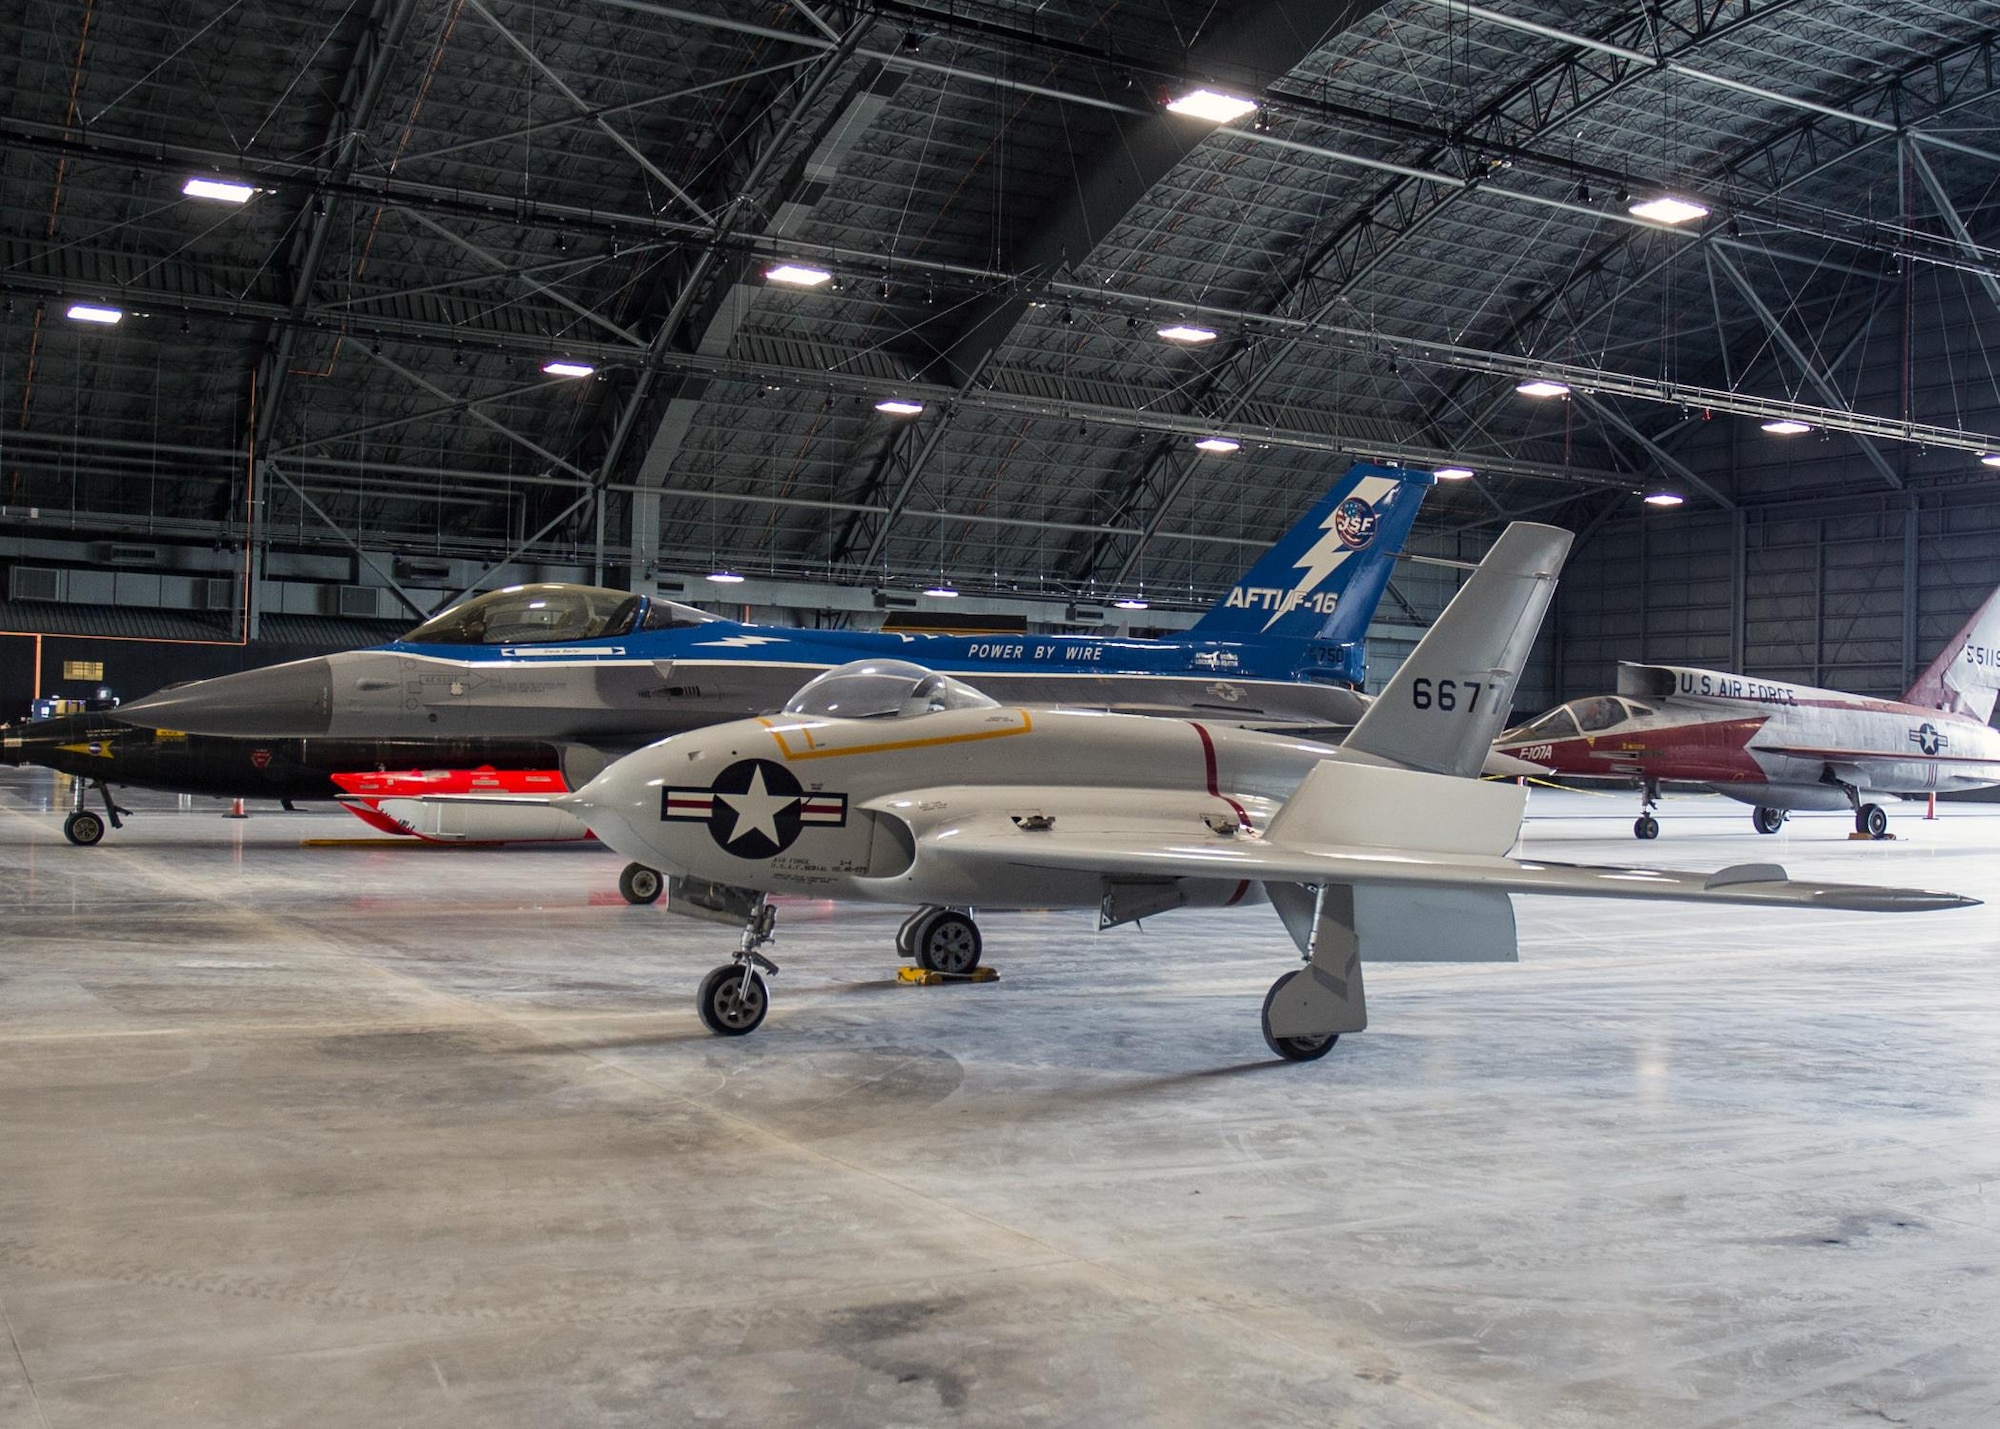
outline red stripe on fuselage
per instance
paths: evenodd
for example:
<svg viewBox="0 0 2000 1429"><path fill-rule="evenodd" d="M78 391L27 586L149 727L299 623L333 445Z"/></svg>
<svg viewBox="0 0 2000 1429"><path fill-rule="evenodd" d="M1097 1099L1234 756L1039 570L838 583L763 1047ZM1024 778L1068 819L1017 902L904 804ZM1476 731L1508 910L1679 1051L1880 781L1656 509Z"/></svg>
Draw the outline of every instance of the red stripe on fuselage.
<svg viewBox="0 0 2000 1429"><path fill-rule="evenodd" d="M1191 725L1200 738L1204 755L1206 787L1209 794L1222 800L1236 813L1240 828L1247 831L1253 827L1245 809L1234 799L1221 793L1219 788L1217 755L1212 737L1202 724L1190 721Z"/></svg>

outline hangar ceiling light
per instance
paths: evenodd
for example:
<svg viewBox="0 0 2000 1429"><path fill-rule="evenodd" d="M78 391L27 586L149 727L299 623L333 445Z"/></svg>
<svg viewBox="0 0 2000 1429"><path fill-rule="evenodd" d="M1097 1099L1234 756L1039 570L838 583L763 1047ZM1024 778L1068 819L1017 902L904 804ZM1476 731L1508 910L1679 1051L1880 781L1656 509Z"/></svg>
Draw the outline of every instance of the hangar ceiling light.
<svg viewBox="0 0 2000 1429"><path fill-rule="evenodd" d="M816 288L830 281L832 276L830 271L802 264L780 263L764 270L763 276L768 281L797 287Z"/></svg>
<svg viewBox="0 0 2000 1429"><path fill-rule="evenodd" d="M1672 490L1660 489L1648 493L1642 498L1646 504L1658 507L1676 507L1684 504L1684 497Z"/></svg>
<svg viewBox="0 0 2000 1429"><path fill-rule="evenodd" d="M709 573L705 579L716 583L731 584L742 583L745 578L732 570L722 569Z"/></svg>
<svg viewBox="0 0 2000 1429"><path fill-rule="evenodd" d="M925 403L910 400L891 398L876 402L873 407L876 411L898 416L914 416L922 414L925 409Z"/></svg>
<svg viewBox="0 0 2000 1429"><path fill-rule="evenodd" d="M1126 610L1144 610L1149 608L1149 602L1142 598L1136 597L1120 598L1114 602L1116 608Z"/></svg>
<svg viewBox="0 0 2000 1429"><path fill-rule="evenodd" d="M574 360L558 358L550 360L544 363L541 369L545 374L562 377L579 378L592 376L596 369L592 364Z"/></svg>
<svg viewBox="0 0 2000 1429"><path fill-rule="evenodd" d="M184 183L181 191L184 196L240 205L247 202L257 191L254 186L235 182L191 176Z"/></svg>
<svg viewBox="0 0 2000 1429"><path fill-rule="evenodd" d="M942 599L956 599L960 592L948 585L940 583L932 586L924 590L923 594L928 597Z"/></svg>
<svg viewBox="0 0 2000 1429"><path fill-rule="evenodd" d="M1203 88L1198 88L1167 102L1165 106L1168 112L1217 124L1227 123L1249 114L1257 108L1256 101Z"/></svg>
<svg viewBox="0 0 2000 1429"><path fill-rule="evenodd" d="M1983 454L1979 459L1981 463L1990 467L2000 468L2000 452Z"/></svg>
<svg viewBox="0 0 2000 1429"><path fill-rule="evenodd" d="M1670 225L1677 225L1706 217L1711 210L1700 203L1670 195L1660 195L1629 204L1628 211L1632 216Z"/></svg>
<svg viewBox="0 0 2000 1429"><path fill-rule="evenodd" d="M1571 390L1567 384L1547 379L1527 379L1516 384L1515 390L1522 395L1538 399L1542 399L1567 396Z"/></svg>
<svg viewBox="0 0 2000 1429"><path fill-rule="evenodd" d="M1810 425L1795 419L1779 418L1762 423L1761 429L1768 433L1779 435L1796 435L1808 433L1813 430Z"/></svg>
<svg viewBox="0 0 2000 1429"><path fill-rule="evenodd" d="M67 308L66 316L74 321L104 325L114 325L120 322L124 314L119 308L76 301Z"/></svg>
<svg viewBox="0 0 2000 1429"><path fill-rule="evenodd" d="M1196 441L1194 445L1198 450L1218 454L1232 453L1240 450L1240 442L1225 437L1211 436Z"/></svg>
<svg viewBox="0 0 2000 1429"><path fill-rule="evenodd" d="M1166 341L1192 345L1202 344L1216 340L1217 333L1213 330L1186 324L1176 324L1157 329L1157 335Z"/></svg>
<svg viewBox="0 0 2000 1429"><path fill-rule="evenodd" d="M1434 474L1436 479L1444 481L1460 481L1472 479L1476 473L1471 469L1459 466L1448 466L1435 469Z"/></svg>

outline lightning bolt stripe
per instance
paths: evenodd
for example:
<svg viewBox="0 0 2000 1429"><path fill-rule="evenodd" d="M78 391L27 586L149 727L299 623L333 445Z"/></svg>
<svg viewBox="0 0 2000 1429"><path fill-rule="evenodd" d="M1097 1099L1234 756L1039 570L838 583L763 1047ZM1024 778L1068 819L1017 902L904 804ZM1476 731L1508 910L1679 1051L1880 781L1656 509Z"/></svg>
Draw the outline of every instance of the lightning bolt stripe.
<svg viewBox="0 0 2000 1429"><path fill-rule="evenodd" d="M1321 536L1294 565L1304 576L1281 601L1262 628L1266 632L1305 599L1316 591L1356 552L1341 541L1335 530L1341 503L1336 503L1323 521ZM1400 482L1393 478L1373 476L1363 478L1342 501L1358 499L1377 509L1397 490Z"/></svg>

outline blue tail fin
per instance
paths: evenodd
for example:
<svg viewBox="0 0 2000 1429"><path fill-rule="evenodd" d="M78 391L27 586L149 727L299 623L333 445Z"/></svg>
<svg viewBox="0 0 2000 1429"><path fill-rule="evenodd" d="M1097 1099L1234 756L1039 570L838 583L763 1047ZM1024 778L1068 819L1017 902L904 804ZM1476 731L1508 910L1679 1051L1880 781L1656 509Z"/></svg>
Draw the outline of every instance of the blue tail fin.
<svg viewBox="0 0 2000 1429"><path fill-rule="evenodd" d="M1293 668L1310 665L1313 676L1359 681L1362 641L1426 491L1436 480L1430 472L1357 462L1344 477L1219 600L1187 634L1195 640L1224 640L1277 647L1270 653Z"/></svg>

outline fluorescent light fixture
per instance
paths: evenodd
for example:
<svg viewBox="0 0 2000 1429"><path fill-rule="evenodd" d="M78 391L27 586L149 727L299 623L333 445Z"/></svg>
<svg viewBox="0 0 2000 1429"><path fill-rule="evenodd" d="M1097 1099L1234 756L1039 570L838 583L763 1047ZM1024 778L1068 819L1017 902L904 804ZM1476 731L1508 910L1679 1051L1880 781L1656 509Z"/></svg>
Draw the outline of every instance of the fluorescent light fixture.
<svg viewBox="0 0 2000 1429"><path fill-rule="evenodd" d="M915 401L891 398L877 402L873 407L879 412L899 416L919 416L925 409L925 404Z"/></svg>
<svg viewBox="0 0 2000 1429"><path fill-rule="evenodd" d="M81 302L70 304L66 314L68 318L75 321L107 325L114 325L120 322L124 314L119 308Z"/></svg>
<svg viewBox="0 0 2000 1429"><path fill-rule="evenodd" d="M1206 452L1220 454L1232 453L1240 450L1241 443L1235 440L1218 436L1209 436L1194 442L1196 449Z"/></svg>
<svg viewBox="0 0 2000 1429"><path fill-rule="evenodd" d="M1979 458L1980 463L1990 467L2000 468L2000 452L1983 454Z"/></svg>
<svg viewBox="0 0 2000 1429"><path fill-rule="evenodd" d="M715 583L732 584L742 583L745 579L742 575L726 569L711 572L705 579Z"/></svg>
<svg viewBox="0 0 2000 1429"><path fill-rule="evenodd" d="M1149 602L1142 598L1130 597L1116 600L1114 604L1116 608L1126 610L1144 610L1149 608Z"/></svg>
<svg viewBox="0 0 2000 1429"><path fill-rule="evenodd" d="M1165 106L1168 112L1217 124L1227 123L1251 113L1257 108L1256 101L1203 88L1199 88L1171 100Z"/></svg>
<svg viewBox="0 0 2000 1429"><path fill-rule="evenodd" d="M1809 424L1792 419L1774 419L1762 423L1762 431L1779 435L1795 435L1808 433L1813 430Z"/></svg>
<svg viewBox="0 0 2000 1429"><path fill-rule="evenodd" d="M1627 211L1633 216L1669 225L1677 225L1705 217L1711 212L1702 204L1670 195L1661 195L1630 204Z"/></svg>
<svg viewBox="0 0 2000 1429"><path fill-rule="evenodd" d="M1668 490L1657 490L1644 495L1643 500L1647 504L1659 507L1676 507L1684 503L1684 498L1678 493Z"/></svg>
<svg viewBox="0 0 2000 1429"><path fill-rule="evenodd" d="M1519 394L1538 399L1568 396L1570 389L1567 384L1547 379L1528 379L1517 383L1515 389Z"/></svg>
<svg viewBox="0 0 2000 1429"><path fill-rule="evenodd" d="M568 359L552 359L544 363L541 369L545 374L563 377L580 378L592 376L596 369L592 364Z"/></svg>
<svg viewBox="0 0 2000 1429"><path fill-rule="evenodd" d="M830 271L805 265L786 263L780 263L764 270L763 276L767 281L799 287L814 288L829 282L833 276Z"/></svg>
<svg viewBox="0 0 2000 1429"><path fill-rule="evenodd" d="M959 592L955 589L945 584L938 584L926 589L923 593L927 597L942 599L949 599L958 598Z"/></svg>
<svg viewBox="0 0 2000 1429"><path fill-rule="evenodd" d="M1448 466L1436 469L1433 473L1436 479L1444 481L1460 481L1472 479L1476 474L1472 469L1459 466Z"/></svg>
<svg viewBox="0 0 2000 1429"><path fill-rule="evenodd" d="M1157 335L1164 340L1186 344L1200 344L1213 341L1217 336L1216 331L1185 324L1177 324L1157 329Z"/></svg>
<svg viewBox="0 0 2000 1429"><path fill-rule="evenodd" d="M258 192L253 186L244 184L195 176L187 178L181 191L185 196L243 205Z"/></svg>

